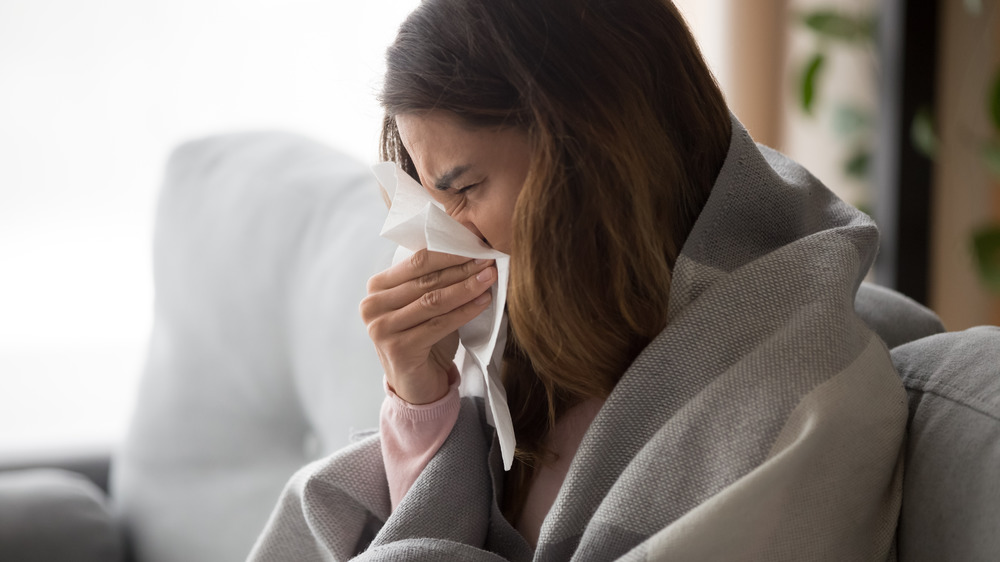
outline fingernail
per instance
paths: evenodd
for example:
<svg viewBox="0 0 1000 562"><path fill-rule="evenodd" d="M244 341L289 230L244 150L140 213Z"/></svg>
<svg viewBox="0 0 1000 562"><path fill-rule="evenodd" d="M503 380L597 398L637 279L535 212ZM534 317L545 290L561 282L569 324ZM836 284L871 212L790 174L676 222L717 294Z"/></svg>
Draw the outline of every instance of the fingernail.
<svg viewBox="0 0 1000 562"><path fill-rule="evenodd" d="M487 291L472 301L476 304L481 305L487 303L491 298L491 292Z"/></svg>
<svg viewBox="0 0 1000 562"><path fill-rule="evenodd" d="M492 276L492 271L489 267L480 272L476 277L478 281L484 282L490 280Z"/></svg>
<svg viewBox="0 0 1000 562"><path fill-rule="evenodd" d="M482 259L475 259L474 262L476 265L480 265L486 262L488 260Z"/></svg>

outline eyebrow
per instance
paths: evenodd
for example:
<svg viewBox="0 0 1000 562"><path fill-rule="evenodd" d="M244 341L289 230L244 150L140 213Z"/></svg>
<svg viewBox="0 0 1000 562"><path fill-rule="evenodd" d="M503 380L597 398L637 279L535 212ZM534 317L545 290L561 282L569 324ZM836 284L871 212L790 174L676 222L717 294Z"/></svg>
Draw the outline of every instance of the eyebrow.
<svg viewBox="0 0 1000 562"><path fill-rule="evenodd" d="M472 167L468 165L464 165L460 166L457 166L448 171L437 178L434 183L435 188L442 191L446 191L452 188L452 183L458 178L467 172Z"/></svg>

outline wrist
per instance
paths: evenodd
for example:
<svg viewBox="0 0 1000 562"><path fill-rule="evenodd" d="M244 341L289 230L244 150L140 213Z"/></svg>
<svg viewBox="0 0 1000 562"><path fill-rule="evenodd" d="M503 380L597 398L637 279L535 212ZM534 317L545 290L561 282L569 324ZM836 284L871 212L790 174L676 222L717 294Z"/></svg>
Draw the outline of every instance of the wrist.
<svg viewBox="0 0 1000 562"><path fill-rule="evenodd" d="M449 380L443 377L435 377L431 380L414 383L406 380L401 385L392 384L387 375L385 380L386 390L407 404L414 406L428 405L441 400L447 395L450 389Z"/></svg>

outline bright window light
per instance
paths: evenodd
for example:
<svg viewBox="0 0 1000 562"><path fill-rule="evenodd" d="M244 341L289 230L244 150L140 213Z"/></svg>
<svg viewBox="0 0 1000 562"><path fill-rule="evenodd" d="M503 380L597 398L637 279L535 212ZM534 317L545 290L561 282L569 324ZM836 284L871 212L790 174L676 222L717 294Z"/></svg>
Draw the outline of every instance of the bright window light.
<svg viewBox="0 0 1000 562"><path fill-rule="evenodd" d="M381 112L374 98L383 69L382 57L397 28L418 0L385 0L350 3L326 0L31 0L0 2L0 455L108 447L124 435L152 321L151 237L155 198L167 154L177 143L204 135L258 129L280 129L303 133L371 163L376 159Z"/></svg>

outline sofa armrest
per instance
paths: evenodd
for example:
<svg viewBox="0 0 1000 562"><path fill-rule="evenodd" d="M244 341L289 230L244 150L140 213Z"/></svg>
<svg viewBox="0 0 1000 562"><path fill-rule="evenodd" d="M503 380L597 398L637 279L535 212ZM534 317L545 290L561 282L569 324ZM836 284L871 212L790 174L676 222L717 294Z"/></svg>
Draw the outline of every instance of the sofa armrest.
<svg viewBox="0 0 1000 562"><path fill-rule="evenodd" d="M122 536L108 505L107 497L94 483L77 473L54 469L34 469L0 472L0 560L70 560L82 562L119 562L123 560L124 552Z"/></svg>
<svg viewBox="0 0 1000 562"><path fill-rule="evenodd" d="M108 449L89 449L85 451L62 451L19 453L8 453L0 454L0 477L7 472L35 469L56 469L76 473L83 476L92 483L104 494L109 494L109 477L112 452Z"/></svg>
<svg viewBox="0 0 1000 562"><path fill-rule="evenodd" d="M909 415L901 513L898 534L899 559L914 562L949 560L996 560L1000 549L1000 445L1000 328L983 326L963 331L941 334L918 340L893 350L892 357L909 395Z"/></svg>
<svg viewBox="0 0 1000 562"><path fill-rule="evenodd" d="M889 350L918 339L944 332L945 328L935 313L928 308L894 290L868 283L862 283L855 298L855 310L859 315L879 337L883 339Z"/></svg>

